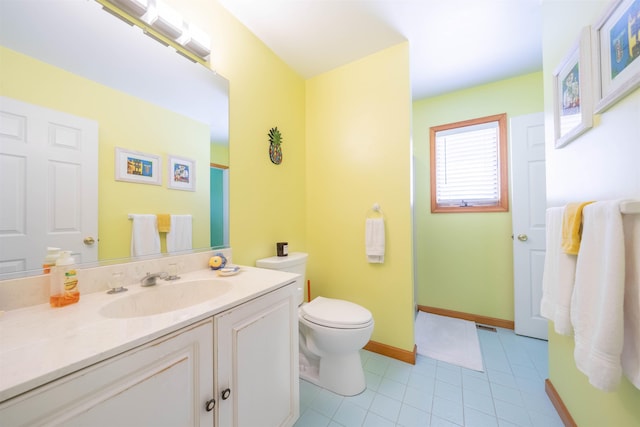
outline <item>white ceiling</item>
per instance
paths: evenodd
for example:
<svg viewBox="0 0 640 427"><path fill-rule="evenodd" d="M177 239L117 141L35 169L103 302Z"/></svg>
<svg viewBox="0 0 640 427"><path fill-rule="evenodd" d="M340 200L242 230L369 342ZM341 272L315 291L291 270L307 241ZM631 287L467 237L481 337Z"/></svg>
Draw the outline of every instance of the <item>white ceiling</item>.
<svg viewBox="0 0 640 427"><path fill-rule="evenodd" d="M409 41L413 99L418 99L541 70L542 64L541 0L219 0L232 14L305 79L312 77L407 40Z"/></svg>

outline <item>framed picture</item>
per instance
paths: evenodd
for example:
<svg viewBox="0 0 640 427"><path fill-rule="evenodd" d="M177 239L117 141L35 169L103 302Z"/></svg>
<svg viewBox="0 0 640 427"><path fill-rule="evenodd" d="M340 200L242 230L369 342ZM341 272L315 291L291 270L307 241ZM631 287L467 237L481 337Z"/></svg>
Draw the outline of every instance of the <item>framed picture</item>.
<svg viewBox="0 0 640 427"><path fill-rule="evenodd" d="M555 148L561 148L592 127L593 123L593 109L591 63L591 28L588 26L582 29L579 39L572 47L567 55L555 71L553 75L554 87L554 124Z"/></svg>
<svg viewBox="0 0 640 427"><path fill-rule="evenodd" d="M168 185L169 188L178 190L195 191L195 181L196 177L195 170L195 161L190 159L173 156L169 156L168 165L168 172L169 176Z"/></svg>
<svg viewBox="0 0 640 427"><path fill-rule="evenodd" d="M595 28L598 57L597 102L595 111L599 113L605 111L622 98L640 86L640 0L616 0Z"/></svg>
<svg viewBox="0 0 640 427"><path fill-rule="evenodd" d="M115 180L156 185L161 185L161 160L159 156L135 151L127 150L122 148L116 147L115 152Z"/></svg>

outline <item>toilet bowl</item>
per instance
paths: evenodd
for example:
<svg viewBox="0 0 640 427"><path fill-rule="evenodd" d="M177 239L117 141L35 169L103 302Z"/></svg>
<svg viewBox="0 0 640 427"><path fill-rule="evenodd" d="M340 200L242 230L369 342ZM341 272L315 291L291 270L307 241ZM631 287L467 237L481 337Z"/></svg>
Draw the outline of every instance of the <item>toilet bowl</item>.
<svg viewBox="0 0 640 427"><path fill-rule="evenodd" d="M298 312L300 377L321 387L344 396L353 396L365 390L366 383L359 351L366 345L372 334L374 322L370 311L359 305L348 301L319 296L307 303L303 303L304 295L303 288L307 254L301 253L292 253L285 257L272 257L256 261L256 267L281 270L301 274L298 280L299 296L299 307Z"/></svg>
<svg viewBox="0 0 640 427"><path fill-rule="evenodd" d="M343 300L326 298L319 296L299 308L300 362L300 374L302 378L341 395L350 396L358 394L365 390L366 383L359 352L368 342L373 331L374 323L370 312L359 305Z"/></svg>

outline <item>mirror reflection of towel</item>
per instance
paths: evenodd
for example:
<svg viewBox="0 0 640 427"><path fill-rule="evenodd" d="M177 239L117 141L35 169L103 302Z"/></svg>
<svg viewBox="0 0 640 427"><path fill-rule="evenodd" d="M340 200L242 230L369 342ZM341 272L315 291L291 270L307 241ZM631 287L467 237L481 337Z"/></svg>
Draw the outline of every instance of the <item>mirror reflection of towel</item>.
<svg viewBox="0 0 640 427"><path fill-rule="evenodd" d="M170 230L167 234L166 239L167 251L168 253L183 251L192 249L192 215L171 215L171 225Z"/></svg>
<svg viewBox="0 0 640 427"><path fill-rule="evenodd" d="M365 231L365 242L367 259L369 263L384 263L385 247L385 239L384 218L370 218L366 220Z"/></svg>
<svg viewBox="0 0 640 427"><path fill-rule="evenodd" d="M132 222L131 255L132 257L156 254L161 253L160 239L157 226L157 219L156 215L150 214L131 214Z"/></svg>
<svg viewBox="0 0 640 427"><path fill-rule="evenodd" d="M161 232L165 233L170 231L171 225L171 216L168 214L157 214L158 227L158 231Z"/></svg>

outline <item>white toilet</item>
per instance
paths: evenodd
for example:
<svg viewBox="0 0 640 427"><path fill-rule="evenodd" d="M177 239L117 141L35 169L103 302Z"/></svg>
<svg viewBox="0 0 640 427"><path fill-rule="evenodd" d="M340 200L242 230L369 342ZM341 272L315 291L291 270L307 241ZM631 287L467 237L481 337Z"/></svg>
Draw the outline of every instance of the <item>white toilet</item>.
<svg viewBox="0 0 640 427"><path fill-rule="evenodd" d="M298 315L299 319L300 377L319 386L341 395L352 396L363 392L367 386L359 352L370 339L374 326L374 322L370 311L354 303L337 299L317 297L308 303L304 303L304 290L307 253L291 253L287 256L266 258L256 261L256 267L285 271L300 274L298 281L299 301Z"/></svg>

